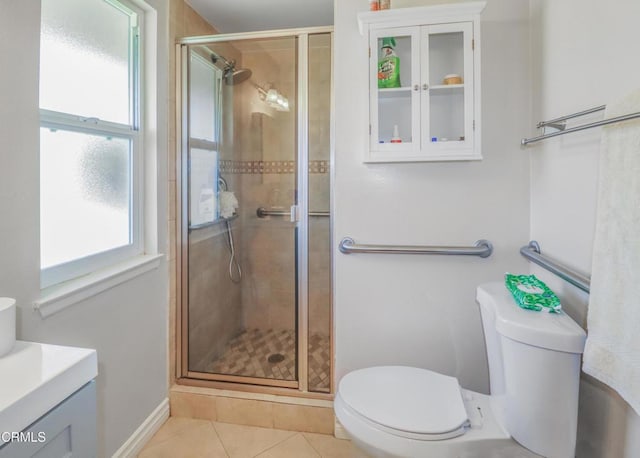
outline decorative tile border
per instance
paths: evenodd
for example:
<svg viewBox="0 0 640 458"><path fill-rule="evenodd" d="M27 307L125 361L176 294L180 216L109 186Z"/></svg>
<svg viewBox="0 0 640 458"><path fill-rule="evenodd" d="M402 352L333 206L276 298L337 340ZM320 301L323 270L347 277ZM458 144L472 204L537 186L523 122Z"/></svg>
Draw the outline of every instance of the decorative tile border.
<svg viewBox="0 0 640 458"><path fill-rule="evenodd" d="M309 173L314 174L324 174L329 172L329 161L323 161L320 160L316 161L309 161Z"/></svg>
<svg viewBox="0 0 640 458"><path fill-rule="evenodd" d="M246 161L222 160L219 163L220 173L233 174L292 174L296 172L296 165L295 161ZM329 161L309 161L309 173L314 174L324 174L329 172Z"/></svg>

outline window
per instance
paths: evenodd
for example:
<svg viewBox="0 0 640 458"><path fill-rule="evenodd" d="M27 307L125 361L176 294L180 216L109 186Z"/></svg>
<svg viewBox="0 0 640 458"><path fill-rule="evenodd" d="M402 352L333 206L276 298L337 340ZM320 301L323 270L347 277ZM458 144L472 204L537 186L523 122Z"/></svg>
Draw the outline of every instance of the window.
<svg viewBox="0 0 640 458"><path fill-rule="evenodd" d="M89 273L142 252L142 155L140 127L140 105L139 12L129 5L115 0L42 0L40 67L40 214L42 287L47 286Z"/></svg>
<svg viewBox="0 0 640 458"><path fill-rule="evenodd" d="M189 171L190 206L189 217L189 228L194 228L206 226L219 219L218 198L218 153L220 149L221 125L220 115L221 111L222 71L213 65L210 58L206 58L195 51L191 51L189 69Z"/></svg>

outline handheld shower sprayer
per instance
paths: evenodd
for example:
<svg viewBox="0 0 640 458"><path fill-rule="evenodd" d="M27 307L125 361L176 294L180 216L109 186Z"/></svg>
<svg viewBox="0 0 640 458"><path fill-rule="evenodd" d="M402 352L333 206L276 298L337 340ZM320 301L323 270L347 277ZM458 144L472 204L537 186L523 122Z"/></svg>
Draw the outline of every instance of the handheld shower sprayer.
<svg viewBox="0 0 640 458"><path fill-rule="evenodd" d="M230 220L225 218L225 221L227 229L227 234L230 252L230 257L228 269L230 278L233 283L239 283L242 278L242 270L239 262L236 256L235 247ZM219 193L224 192L228 192L228 185L226 180L222 176L218 176L218 189Z"/></svg>

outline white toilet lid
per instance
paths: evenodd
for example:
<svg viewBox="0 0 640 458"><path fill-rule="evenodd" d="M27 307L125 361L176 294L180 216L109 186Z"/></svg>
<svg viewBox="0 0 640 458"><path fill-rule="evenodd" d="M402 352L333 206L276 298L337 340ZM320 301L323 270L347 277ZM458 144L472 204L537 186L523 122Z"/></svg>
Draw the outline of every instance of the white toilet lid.
<svg viewBox="0 0 640 458"><path fill-rule="evenodd" d="M375 423L397 431L415 434L436 435L448 434L448 438L465 433L468 417L463 402L459 384L456 378L419 368L398 366L380 366L353 371L342 378L339 385L338 393L346 404L357 413Z"/></svg>

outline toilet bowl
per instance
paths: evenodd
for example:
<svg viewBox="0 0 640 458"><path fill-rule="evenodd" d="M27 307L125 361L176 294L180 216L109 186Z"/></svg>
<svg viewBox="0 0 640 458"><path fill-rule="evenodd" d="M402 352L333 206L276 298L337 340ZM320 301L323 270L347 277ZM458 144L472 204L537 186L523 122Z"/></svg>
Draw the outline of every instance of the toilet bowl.
<svg viewBox="0 0 640 458"><path fill-rule="evenodd" d="M497 420L492 410L490 396L460 388L457 379L424 369L398 366L383 366L363 369L349 373L342 380L333 405L338 419L356 445L373 457L418 457L422 458L495 457L538 457L514 441Z"/></svg>
<svg viewBox="0 0 640 458"><path fill-rule="evenodd" d="M518 308L501 282L479 286L477 297L481 312L489 364L491 395L461 389L456 378L425 369L400 366L378 366L356 370L345 375L340 381L334 403L336 417L356 445L374 457L455 458L519 458L543 456L553 458L574 457L580 360L585 338L585 332L565 314L547 314Z"/></svg>

